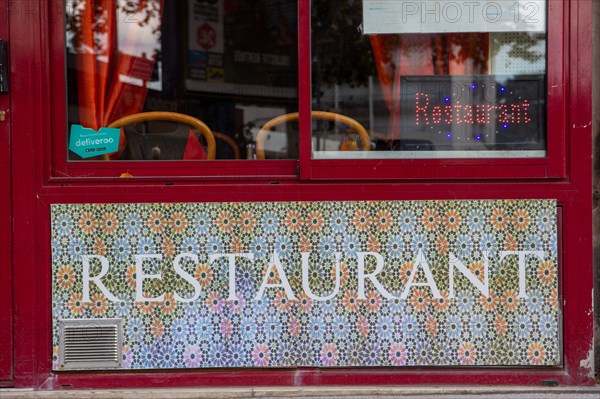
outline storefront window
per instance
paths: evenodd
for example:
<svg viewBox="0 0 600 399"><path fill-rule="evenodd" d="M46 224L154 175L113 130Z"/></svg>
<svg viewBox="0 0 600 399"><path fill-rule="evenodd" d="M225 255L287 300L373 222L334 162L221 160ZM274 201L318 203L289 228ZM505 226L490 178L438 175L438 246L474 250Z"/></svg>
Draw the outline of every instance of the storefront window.
<svg viewBox="0 0 600 399"><path fill-rule="evenodd" d="M202 0L172 1L155 0L143 1L88 0L65 3L68 101L69 160L185 160L255 158L255 140L261 126L274 117L298 111L297 63L297 0ZM298 132L293 130L293 125L281 124L265 136L264 150L267 159L297 159ZM176 113L199 119L208 129L198 129L171 116L146 122L140 120L124 125L118 122L122 117L153 111ZM211 135L215 140L214 157L211 152Z"/></svg>
<svg viewBox="0 0 600 399"><path fill-rule="evenodd" d="M312 0L312 110L330 112L354 119L368 132L368 141L354 128L336 122L335 132L322 133L320 125L332 125L336 118L323 122L313 121L312 143L313 159L336 158L540 158L546 156L547 141L546 106L546 30L547 1L474 1L470 2L373 0Z"/></svg>

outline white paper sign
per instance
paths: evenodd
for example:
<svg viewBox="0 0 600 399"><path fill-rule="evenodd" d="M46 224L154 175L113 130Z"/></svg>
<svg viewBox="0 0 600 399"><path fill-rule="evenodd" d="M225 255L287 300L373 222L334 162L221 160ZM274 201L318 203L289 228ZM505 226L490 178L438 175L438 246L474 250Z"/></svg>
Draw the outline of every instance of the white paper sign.
<svg viewBox="0 0 600 399"><path fill-rule="evenodd" d="M207 52L220 53L224 53L224 0L216 0L214 1L189 1L189 49Z"/></svg>
<svg viewBox="0 0 600 399"><path fill-rule="evenodd" d="M547 0L486 0L474 1L460 0L456 1L448 0L429 0L425 1L407 0L363 0L363 28L365 34L422 33L463 32L546 32Z"/></svg>

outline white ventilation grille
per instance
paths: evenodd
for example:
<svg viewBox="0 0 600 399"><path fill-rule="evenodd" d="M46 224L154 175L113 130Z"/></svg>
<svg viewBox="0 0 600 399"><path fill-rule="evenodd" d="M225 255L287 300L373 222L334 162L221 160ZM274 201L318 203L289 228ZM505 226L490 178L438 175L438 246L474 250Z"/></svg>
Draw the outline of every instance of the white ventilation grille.
<svg viewBox="0 0 600 399"><path fill-rule="evenodd" d="M59 320L60 331L59 352L60 368L65 370L80 369L94 369L117 368L122 367L122 319L87 319L85 320Z"/></svg>

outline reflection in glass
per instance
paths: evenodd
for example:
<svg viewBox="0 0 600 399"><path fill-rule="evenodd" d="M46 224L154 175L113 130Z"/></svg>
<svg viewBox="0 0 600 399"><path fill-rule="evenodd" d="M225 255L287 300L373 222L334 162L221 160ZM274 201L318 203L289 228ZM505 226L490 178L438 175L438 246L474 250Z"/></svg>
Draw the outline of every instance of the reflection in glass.
<svg viewBox="0 0 600 399"><path fill-rule="evenodd" d="M297 111L297 8L295 0L192 0L180 1L148 0L86 0L77 2L65 1L69 132L75 124L97 131L125 116L150 111L166 111L192 116L207 124L217 140L217 159L254 158L247 150L252 148L261 125L275 116ZM167 159L205 159L204 151L191 150L184 144L184 151L171 151L168 147L179 147L195 134L191 131L183 131L181 127L165 129L170 124L158 121L127 128L153 149L158 146L162 155L174 154ZM297 157L297 134L286 125L270 133L266 148L269 159L289 159ZM90 159L137 160L152 159L144 149L128 149L124 128L120 137L119 151ZM69 160L80 160L79 156L70 150ZM170 131L177 132L169 144Z"/></svg>
<svg viewBox="0 0 600 399"><path fill-rule="evenodd" d="M393 14L368 10L363 0L312 0L313 109L340 113L358 120L370 133L371 151L345 151L343 137L336 145L329 132L324 140L319 130L313 130L313 156L317 158L401 158L544 157L546 148L546 43L544 2L538 2L540 15L537 25L516 24L512 19L497 25L487 24L487 32L472 32L475 24L448 23L446 14L424 16L411 9L414 14ZM369 21L367 28L396 29L395 33L365 33L363 16L368 14L391 24L403 19L397 28L381 27ZM524 17L517 13L515 19Z"/></svg>

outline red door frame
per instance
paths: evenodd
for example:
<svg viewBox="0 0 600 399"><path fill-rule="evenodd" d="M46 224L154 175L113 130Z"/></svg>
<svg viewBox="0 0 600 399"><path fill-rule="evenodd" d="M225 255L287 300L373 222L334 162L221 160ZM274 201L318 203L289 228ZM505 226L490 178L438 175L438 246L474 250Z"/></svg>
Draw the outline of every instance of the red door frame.
<svg viewBox="0 0 600 399"><path fill-rule="evenodd" d="M230 180L225 182L163 179L142 180L52 179L50 133L64 135L64 80L57 78L65 72L51 66L64 65L64 51L48 52L49 32L56 33L54 21L62 14L62 2L41 0L14 2L22 9L11 15L11 63L13 87L20 87L18 96L13 96L12 113L13 145L13 170L20 174L13 179L14 229L15 262L19 265L14 270L14 330L19 339L14 342L15 386L44 389L189 386L359 384L518 384L538 385L547 379L566 385L592 385L594 381L591 365L593 361L591 174L592 0L569 0L564 26L568 39L565 44L565 58L572 61L564 75L566 115L565 178L485 181L480 179L374 182L369 180L330 182L281 180L275 185L268 181ZM562 296L564 307L564 367L556 369L517 368L391 369L363 370L333 369L202 371L146 372L52 373L50 242L49 203L144 202L342 200L507 199L515 198L556 198L562 210ZM301 63L301 76L309 77L310 63ZM306 19L308 10L302 9L300 15Z"/></svg>
<svg viewBox="0 0 600 399"><path fill-rule="evenodd" d="M11 386L13 378L13 346L12 323L12 254L11 223L11 197L10 192L11 173L10 128L10 112L4 122L0 121L0 255L0 301L0 387ZM7 0L0 0L0 39L8 40L8 5ZM0 111L9 111L10 99L9 94L0 94Z"/></svg>

